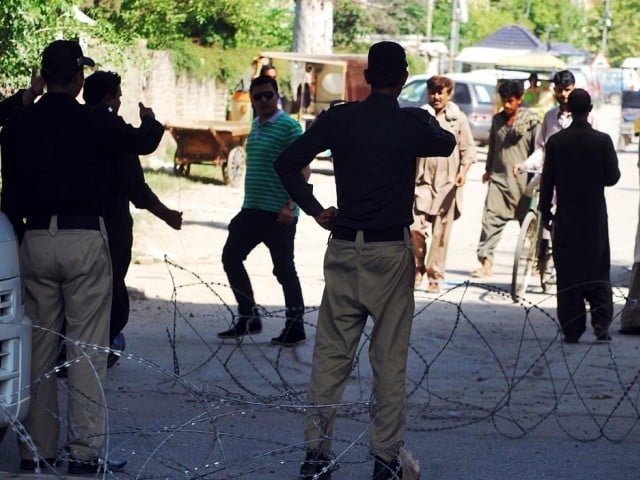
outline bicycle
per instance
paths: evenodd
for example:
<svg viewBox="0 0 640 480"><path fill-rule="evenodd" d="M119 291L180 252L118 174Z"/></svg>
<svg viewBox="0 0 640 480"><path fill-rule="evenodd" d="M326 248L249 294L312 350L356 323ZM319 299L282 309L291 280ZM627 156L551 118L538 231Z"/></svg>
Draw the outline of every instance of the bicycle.
<svg viewBox="0 0 640 480"><path fill-rule="evenodd" d="M522 223L516 247L512 276L511 289L511 295L514 302L519 301L524 295L528 287L534 272L538 271L543 294L547 289L548 285L552 283L553 271L553 264L551 254L551 240L544 237L544 231L538 209L540 174L536 171L524 171L527 173L535 173L534 177L529 183L527 189L531 191L529 209Z"/></svg>

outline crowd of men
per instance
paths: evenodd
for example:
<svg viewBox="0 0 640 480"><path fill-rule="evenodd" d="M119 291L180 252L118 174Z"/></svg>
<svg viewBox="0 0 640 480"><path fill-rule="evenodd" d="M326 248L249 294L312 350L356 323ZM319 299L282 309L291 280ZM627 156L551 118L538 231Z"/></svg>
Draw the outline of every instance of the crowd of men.
<svg viewBox="0 0 640 480"><path fill-rule="evenodd" d="M306 133L280 106L275 69L266 69L251 82L250 93L255 116L247 142L247 169L242 209L229 223L229 235L222 251L222 262L239 309L228 329L217 334L223 340L261 334L262 321L244 262L253 248L263 242L271 253L274 274L283 289L287 317L281 334L270 342L290 348L305 341L304 302L294 260L296 226L301 209L331 234L324 260L325 286L318 316L304 433L306 450L299 478L329 480L337 465L330 449L337 404L343 395L367 319L373 319L369 353L374 376L371 445L374 480L415 478L416 467L404 450L405 410L405 376L414 306L414 290L427 277L427 292L438 293L443 287L451 227L462 211L462 191L477 154L466 115L450 100L455 84L443 75L428 79L429 105L424 108L399 108L397 98L408 76L406 54L399 44L381 41L370 48L364 76L372 91L364 101L335 106L320 115ZM121 96L120 77L112 72L95 72L84 81L84 67L94 65L76 42L57 40L43 51L40 77L34 74L30 87L2 103L2 211L9 217L20 239L26 310L33 323L32 399L25 426L37 450L20 440L21 470L34 471L42 464L54 469L65 453L70 474L121 470L127 461L110 458L104 448L106 425L101 385L105 378L108 349L128 320L128 298L124 280L131 257L132 221L128 211L129 201L150 211L175 229L181 229L182 213L164 206L145 182L137 155L154 151L164 131L151 110L140 103L140 128L129 126L117 115ZM597 340L608 341L612 312L606 208L603 187L615 184L620 175L611 139L593 128L589 95L576 87L571 72L563 71L553 77L557 106L541 118L522 103L526 92L521 81L504 81L498 88L503 107L493 118L483 182L488 184L477 255L481 265L470 275L480 278L492 275L493 255L506 221L521 220L530 206L523 165L543 166L540 208L548 240L553 230L553 254L558 274L558 318L566 343L576 343L586 328L585 300L591 305L591 321ZM309 182L310 162L325 149L333 152L337 206L324 206ZM56 376L42 375L55 369L61 337L65 339L68 368L68 431L63 450L58 445L59 420ZM84 86L84 106L75 100Z"/></svg>

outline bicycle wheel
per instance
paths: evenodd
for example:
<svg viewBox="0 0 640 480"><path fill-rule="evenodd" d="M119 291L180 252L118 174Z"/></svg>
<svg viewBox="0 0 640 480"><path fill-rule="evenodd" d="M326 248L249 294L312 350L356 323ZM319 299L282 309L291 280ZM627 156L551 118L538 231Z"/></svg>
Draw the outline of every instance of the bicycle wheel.
<svg viewBox="0 0 640 480"><path fill-rule="evenodd" d="M538 221L538 215L534 212L530 210L525 217L522 224L516 248L512 276L511 291L511 295L514 301L518 301L525 293L533 272L535 264L536 240Z"/></svg>

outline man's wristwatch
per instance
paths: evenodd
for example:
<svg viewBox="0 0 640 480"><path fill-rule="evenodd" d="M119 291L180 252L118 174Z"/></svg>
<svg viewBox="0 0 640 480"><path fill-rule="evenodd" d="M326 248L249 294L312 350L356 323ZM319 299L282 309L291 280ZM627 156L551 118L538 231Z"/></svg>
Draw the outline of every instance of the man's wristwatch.
<svg viewBox="0 0 640 480"><path fill-rule="evenodd" d="M296 203L292 201L289 201L287 205L287 208L292 211L295 211L296 207Z"/></svg>

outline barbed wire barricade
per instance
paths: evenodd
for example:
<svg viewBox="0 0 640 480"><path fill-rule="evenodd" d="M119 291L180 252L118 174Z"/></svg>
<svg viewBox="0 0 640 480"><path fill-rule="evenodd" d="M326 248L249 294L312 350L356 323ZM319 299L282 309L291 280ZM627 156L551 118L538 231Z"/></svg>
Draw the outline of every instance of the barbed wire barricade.
<svg viewBox="0 0 640 480"><path fill-rule="evenodd" d="M108 374L103 397L109 423L105 447L112 458L128 458L129 464L123 472L103 474L104 478L169 479L272 479L295 478L305 449L302 436L317 307L309 307L304 311L309 341L292 349L271 345L265 333L222 341L214 333L234 322L234 309L226 303L234 297L227 284L208 282L192 270L165 259L173 287L170 302L160 301L147 312L132 312L132 316L152 316L157 328L136 329L135 322L130 322L128 351L120 352L105 349L122 357ZM477 425L489 425L503 437L518 439L531 434L543 425L553 421L563 434L574 441L590 442L602 439L621 443L636 429L639 421L640 370L634 350L621 349L618 342L600 343L589 337L589 327L578 345L564 343L556 317L554 295L534 295L514 303L508 293L492 284L462 282L436 296L417 296L407 373L408 433L417 434L463 429ZM369 338L372 322L368 321L342 403L335 405L338 415L332 453L341 469L366 472L361 478L369 478L371 460L368 454L369 429L375 400L371 396L372 377L368 356ZM286 309L261 307L263 322L277 330L284 324ZM23 426L15 421L10 427L32 448L34 457L42 461ZM614 289L615 312L619 312L626 299L621 289ZM135 336L145 337L145 356L135 349ZM71 359L43 375L48 376L80 359ZM84 344L87 353L104 348ZM58 466L68 458L62 450L58 456ZM198 305L181 299L198 298ZM52 473L43 462L41 472Z"/></svg>

